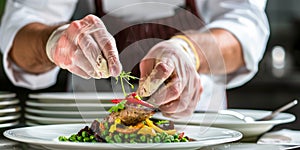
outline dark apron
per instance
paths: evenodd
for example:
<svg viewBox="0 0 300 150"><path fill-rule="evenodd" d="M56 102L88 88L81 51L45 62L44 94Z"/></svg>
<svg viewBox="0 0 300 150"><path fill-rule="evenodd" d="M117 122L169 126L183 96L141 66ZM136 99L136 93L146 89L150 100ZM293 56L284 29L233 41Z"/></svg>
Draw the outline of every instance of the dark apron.
<svg viewBox="0 0 300 150"><path fill-rule="evenodd" d="M176 9L174 16L157 19L144 22L132 23L124 22L122 19L107 15L105 13L103 10L102 0L95 0L96 8L96 15L102 19L108 30L114 37L116 41L119 52L120 53L129 46L134 43L141 40L150 39L155 39L157 40L152 40L143 45L142 48L137 45L129 48L132 50L137 49L144 51L146 51L139 56L142 58L150 48L159 42L168 39L177 34L182 34L181 31L191 30L195 30L199 29L203 26L203 22L198 13L196 7L194 0L186 0L186 5L182 8ZM136 64L133 70L134 74L138 76L139 71L138 70L138 64ZM126 71L131 71L125 68L122 69ZM137 55L136 51L132 55ZM122 63L123 65L126 63Z"/></svg>

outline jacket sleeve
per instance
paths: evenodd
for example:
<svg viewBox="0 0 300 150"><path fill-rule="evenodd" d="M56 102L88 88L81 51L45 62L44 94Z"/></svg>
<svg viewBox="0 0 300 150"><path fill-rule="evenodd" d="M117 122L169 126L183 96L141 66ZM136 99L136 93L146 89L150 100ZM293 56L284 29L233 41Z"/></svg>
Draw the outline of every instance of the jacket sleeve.
<svg viewBox="0 0 300 150"><path fill-rule="evenodd" d="M227 75L227 88L231 88L239 86L243 84L252 79L257 72L259 63L263 56L265 51L266 46L269 36L269 24L265 12L266 0L207 0L205 1L196 1L198 10L205 23L207 24L205 28L208 29L217 28L221 28L227 30L233 34L239 41L242 47L243 54L246 65L245 67L238 70L234 73Z"/></svg>
<svg viewBox="0 0 300 150"><path fill-rule="evenodd" d="M2 18L0 29L0 48L3 55L3 67L7 75L10 80L14 85L30 89L40 89L48 87L55 84L59 68L57 67L48 72L40 74L31 74L24 71L15 64L10 58L8 54L12 46L13 41L15 36L20 29L26 25L35 22L37 22L49 25L69 21L74 11L76 6L77 0L8 0L5 7L5 11Z"/></svg>

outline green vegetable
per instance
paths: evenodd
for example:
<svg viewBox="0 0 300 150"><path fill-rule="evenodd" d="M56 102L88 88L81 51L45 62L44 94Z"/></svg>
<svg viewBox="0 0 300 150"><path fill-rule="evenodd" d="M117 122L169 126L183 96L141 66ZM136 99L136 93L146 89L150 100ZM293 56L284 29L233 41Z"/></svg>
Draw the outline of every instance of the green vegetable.
<svg viewBox="0 0 300 150"><path fill-rule="evenodd" d="M156 143L160 143L161 142L161 138L159 136L155 136L154 139L155 144Z"/></svg>
<svg viewBox="0 0 300 150"><path fill-rule="evenodd" d="M83 140L83 142L89 142L90 141L89 137L84 137Z"/></svg>
<svg viewBox="0 0 300 150"><path fill-rule="evenodd" d="M89 140L94 140L96 138L92 135L91 134L89 138L91 139Z"/></svg>
<svg viewBox="0 0 300 150"><path fill-rule="evenodd" d="M104 122L104 125L105 129L106 129L110 128L108 126L108 122Z"/></svg>
<svg viewBox="0 0 300 150"><path fill-rule="evenodd" d="M155 123L155 124L159 125L164 124L168 124L170 122L167 120L161 120Z"/></svg>
<svg viewBox="0 0 300 150"><path fill-rule="evenodd" d="M141 143L142 142L146 142L146 137L147 136L144 135L140 136Z"/></svg>
<svg viewBox="0 0 300 150"><path fill-rule="evenodd" d="M81 134L82 137L87 137L88 135L89 134L85 131L84 130Z"/></svg>
<svg viewBox="0 0 300 150"><path fill-rule="evenodd" d="M67 137L63 136L59 136L59 141L67 141L69 139Z"/></svg>
<svg viewBox="0 0 300 150"><path fill-rule="evenodd" d="M123 71L122 71L120 75L114 79L116 79L116 85L118 82L120 78L120 81L122 89L124 96L125 96L129 95L126 93L124 85L123 80L128 84L130 85L132 89L134 89L134 85L129 82L131 78L132 79L137 79L139 78L130 75L131 73L132 72L127 72L127 73Z"/></svg>
<svg viewBox="0 0 300 150"><path fill-rule="evenodd" d="M188 142L188 140L184 137L179 141L184 142Z"/></svg>
<svg viewBox="0 0 300 150"><path fill-rule="evenodd" d="M108 110L110 113L115 112L119 112L117 111L121 110L125 108L125 103L126 105L127 100L122 100L121 102L113 106Z"/></svg>
<svg viewBox="0 0 300 150"><path fill-rule="evenodd" d="M83 139L83 137L79 136L77 136L77 140L80 141L84 140Z"/></svg>
<svg viewBox="0 0 300 150"><path fill-rule="evenodd" d="M117 135L114 135L114 139L116 143L122 143L122 140L119 135L115 134Z"/></svg>

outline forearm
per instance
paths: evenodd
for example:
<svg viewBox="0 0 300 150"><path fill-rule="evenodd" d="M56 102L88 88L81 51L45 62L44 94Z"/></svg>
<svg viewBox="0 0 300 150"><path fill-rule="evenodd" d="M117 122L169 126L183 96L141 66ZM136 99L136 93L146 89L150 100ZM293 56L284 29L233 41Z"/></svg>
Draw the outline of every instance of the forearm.
<svg viewBox="0 0 300 150"><path fill-rule="evenodd" d="M47 41L53 30L54 30L59 26L49 26L39 23L32 23L25 26L21 29L20 29L16 35L11 49L9 55L12 60L21 68L27 72L37 74L46 72L54 68L55 64L50 61L47 56L45 48L46 46Z"/></svg>
<svg viewBox="0 0 300 150"><path fill-rule="evenodd" d="M226 74L231 73L235 71L241 67L245 65L245 63L241 46L238 40L229 32L223 29L213 29L208 32L204 33L194 32L187 33L187 35L194 43L200 59L200 67L197 72L205 73L222 74Z"/></svg>

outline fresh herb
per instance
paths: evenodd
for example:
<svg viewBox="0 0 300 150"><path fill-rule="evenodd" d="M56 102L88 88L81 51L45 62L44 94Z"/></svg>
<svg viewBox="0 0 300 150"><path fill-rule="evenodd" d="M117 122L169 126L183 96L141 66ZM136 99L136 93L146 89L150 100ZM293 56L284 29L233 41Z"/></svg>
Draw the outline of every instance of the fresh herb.
<svg viewBox="0 0 300 150"><path fill-rule="evenodd" d="M111 108L107 111L111 113L114 112L119 112L117 111L121 110L125 108L125 103L126 105L127 100L122 100L122 101L114 106L111 107Z"/></svg>
<svg viewBox="0 0 300 150"><path fill-rule="evenodd" d="M132 89L134 89L134 85L129 82L131 78L132 79L139 79L136 77L131 75L130 76L131 72L127 72L127 73L124 71L123 70L119 76L115 78L116 80L116 85L118 82L120 78L120 81L123 93L126 98L127 94L128 93L126 93L123 80L128 84L129 84Z"/></svg>
<svg viewBox="0 0 300 150"><path fill-rule="evenodd" d="M155 124L159 125L164 124L168 124L170 122L167 120L161 120L155 123Z"/></svg>

